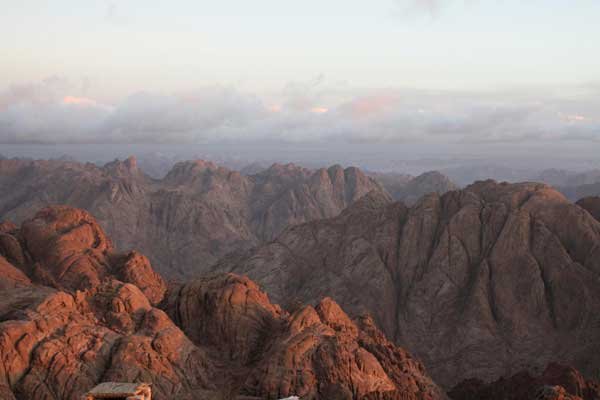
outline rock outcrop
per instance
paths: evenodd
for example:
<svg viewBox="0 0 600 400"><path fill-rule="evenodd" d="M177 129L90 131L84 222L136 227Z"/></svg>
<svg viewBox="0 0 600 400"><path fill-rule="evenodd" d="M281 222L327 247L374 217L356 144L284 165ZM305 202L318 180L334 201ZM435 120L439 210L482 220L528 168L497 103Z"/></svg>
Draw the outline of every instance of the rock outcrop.
<svg viewBox="0 0 600 400"><path fill-rule="evenodd" d="M437 382L450 387L467 375L489 380L529 368L542 366L554 360L574 366L589 374L600 366L600 316L600 224L587 212L550 187L534 183L512 184L481 181L459 191L426 196L410 209L400 203L390 203L379 196L367 196L335 218L310 222L290 228L272 242L244 253L227 257L215 266L215 270L245 274L259 283L274 300L285 307L294 302L312 302L329 295L345 309L354 314L369 312L386 335L421 359Z"/></svg>
<svg viewBox="0 0 600 400"><path fill-rule="evenodd" d="M112 244L94 218L86 211L65 206L57 206L41 210L31 219L24 222L20 230L14 230L10 233L1 234L0 243L5 242L4 253L13 262L29 274L36 283L64 290L84 290L97 286L109 277L136 285L155 304L161 300L167 287L161 276L153 270L147 258L136 252L116 253Z"/></svg>
<svg viewBox="0 0 600 400"><path fill-rule="evenodd" d="M211 388L209 376L211 365L209 360L162 311L154 307L164 296L166 285L160 276L154 272L147 259L136 252L116 253L110 241L92 216L85 211L62 206L43 209L33 218L24 222L20 228L4 223L0 238L0 268L3 273L3 281L0 287L0 368L0 392L5 399L75 400L97 383L108 380L125 381L147 379L153 381L159 399L178 393L193 391L196 387Z"/></svg>
<svg viewBox="0 0 600 400"><path fill-rule="evenodd" d="M469 379L462 382L450 391L449 395L452 400L528 400L532 399L541 400L600 400L600 384L587 380L575 369L551 362L540 376L533 376L527 371L523 371L508 378L503 378L487 384L477 379Z"/></svg>
<svg viewBox="0 0 600 400"><path fill-rule="evenodd" d="M102 167L69 161L0 160L0 218L20 222L30 218L40 209L49 205L64 204L84 209L92 213L121 249L135 248L149 257L160 273L169 278L182 278L200 274L218 259L232 251L246 249L273 238L290 225L337 215L350 204L372 190L386 191L376 181L366 176L359 169L334 166L327 169L309 170L290 164L285 165L275 164L262 172L247 176L206 161L178 162L163 179L151 179L138 168L136 159L132 157L123 161L114 161Z"/></svg>
<svg viewBox="0 0 600 400"><path fill-rule="evenodd" d="M165 399L175 394L191 392L197 388L211 388L211 364L202 350L193 345L162 311L153 307L150 302L136 285L111 280L91 289L73 293L37 286L5 290L0 290L0 351L2 376L0 384L3 399L79 400L82 394L101 381L153 381L156 398Z"/></svg>
<svg viewBox="0 0 600 400"><path fill-rule="evenodd" d="M304 399L441 399L446 396L427 376L422 365L403 350L388 342L368 316L353 322L332 299L326 297L315 307L303 305L290 314L269 302L268 297L249 279L234 275L225 274L194 281L174 291L168 298L166 310L198 346L211 348L234 366L244 378L229 382L229 386L245 395L266 399L277 399L294 395Z"/></svg>
<svg viewBox="0 0 600 400"><path fill-rule="evenodd" d="M444 399L445 395L428 377L422 365L403 350L390 343L367 317L354 322L330 299L323 300L318 307L299 307L292 315L275 304L250 279L230 274L221 274L192 281L182 286L175 286L165 295L166 285L144 256L136 252L118 253L93 217L85 211L64 206L43 209L20 227L7 223L0 224L0 271L3 275L0 291L0 398L10 400L79 400L83 394L101 382L150 382L155 399L241 399L256 398L275 399L299 394L306 399Z"/></svg>

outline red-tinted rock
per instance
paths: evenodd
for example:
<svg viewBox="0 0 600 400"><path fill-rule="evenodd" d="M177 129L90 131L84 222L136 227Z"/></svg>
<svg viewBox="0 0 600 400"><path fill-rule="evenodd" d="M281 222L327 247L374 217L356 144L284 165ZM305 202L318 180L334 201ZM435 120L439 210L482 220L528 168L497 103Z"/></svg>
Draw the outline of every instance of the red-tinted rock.
<svg viewBox="0 0 600 400"><path fill-rule="evenodd" d="M275 331L283 313L279 307L271 304L265 294L259 290L258 286L247 278L229 274L195 280L175 290L168 298L166 308L173 319L196 344L215 347L225 360L244 365L250 362L251 358L261 354L265 338Z"/></svg>
<svg viewBox="0 0 600 400"><path fill-rule="evenodd" d="M233 361L239 369L238 376L246 377L230 384L245 395L268 399L275 399L295 395L305 399L441 399L446 397L427 376L422 365L388 341L368 318L354 323L333 300L326 298L315 308L309 306L301 307L291 315L272 305L265 294L253 283L246 278L228 274L194 281L171 293L168 299L167 310L196 344L205 346Z"/></svg>
<svg viewBox="0 0 600 400"><path fill-rule="evenodd" d="M248 278L227 274L203 278L173 289L164 300L165 284L143 255L136 252L117 253L92 216L84 211L67 207L52 207L42 211L18 229L10 227L0 250L14 258L21 253L22 263L16 267L0 255L0 269L4 280L0 286L0 395L7 399L75 400L102 381L151 382L155 399L234 399L241 395L275 399L284 394L300 394L307 399L444 399L444 394L426 375L422 366L405 352L389 343L367 318L354 323L333 300L326 298L316 307L299 308L292 316L271 303L265 293ZM160 302L181 328L165 312L154 307ZM361 199L361 208L369 208L370 202Z"/></svg>
<svg viewBox="0 0 600 400"><path fill-rule="evenodd" d="M144 380L153 382L156 398L165 399L174 394L191 390L196 386L210 388L209 372L211 368L206 358L165 315L162 311L152 308L143 294L133 285L107 286L74 296L63 292L35 289L25 289L0 292L3 307L12 309L10 313L2 312L4 322L0 323L0 356L3 362L5 385L20 398L51 400L79 400L82 394L98 383L104 381L123 381ZM97 297L105 297L112 306L105 308ZM132 321L127 325L122 322L125 317ZM122 318L108 317L110 313Z"/></svg>
<svg viewBox="0 0 600 400"><path fill-rule="evenodd" d="M28 276L21 270L17 268L7 261L4 257L0 255L0 290L3 290L18 287L31 285L31 282Z"/></svg>
<svg viewBox="0 0 600 400"><path fill-rule="evenodd" d="M162 300L166 287L165 282L152 268L147 258L135 251L124 254L116 253L112 244L94 218L85 211L65 206L54 206L40 211L33 219L25 221L20 231L13 229L11 234L0 234L0 253L30 275L35 282L60 289L75 291L97 286L107 279L116 279L137 285L154 305Z"/></svg>

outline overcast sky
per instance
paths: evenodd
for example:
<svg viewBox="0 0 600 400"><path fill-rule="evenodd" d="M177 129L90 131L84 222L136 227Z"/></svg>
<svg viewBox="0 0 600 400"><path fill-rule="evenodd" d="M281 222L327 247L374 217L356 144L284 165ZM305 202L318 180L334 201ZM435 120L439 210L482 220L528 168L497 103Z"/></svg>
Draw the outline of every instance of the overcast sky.
<svg viewBox="0 0 600 400"><path fill-rule="evenodd" d="M223 0L217 1L97 0L0 0L3 9L0 15L0 142L106 141L111 142L196 142L238 138L295 141L339 139L350 141L496 142L551 140L599 141L600 129L600 0L313 0Z"/></svg>

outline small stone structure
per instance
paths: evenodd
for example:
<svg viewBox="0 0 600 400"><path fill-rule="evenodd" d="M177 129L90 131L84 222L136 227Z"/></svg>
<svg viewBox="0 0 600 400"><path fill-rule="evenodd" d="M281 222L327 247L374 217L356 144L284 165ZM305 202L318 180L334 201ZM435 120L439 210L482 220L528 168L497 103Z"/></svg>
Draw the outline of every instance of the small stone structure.
<svg viewBox="0 0 600 400"><path fill-rule="evenodd" d="M105 382L98 385L88 392L83 398L83 400L97 400L101 399L120 400L151 400L151 389L150 384L144 383L127 383Z"/></svg>

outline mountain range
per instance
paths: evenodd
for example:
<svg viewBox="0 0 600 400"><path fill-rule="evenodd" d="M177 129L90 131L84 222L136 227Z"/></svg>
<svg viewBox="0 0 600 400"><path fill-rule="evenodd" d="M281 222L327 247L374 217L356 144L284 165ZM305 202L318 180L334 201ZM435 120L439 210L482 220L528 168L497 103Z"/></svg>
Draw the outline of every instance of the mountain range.
<svg viewBox="0 0 600 400"><path fill-rule="evenodd" d="M349 205L372 190L388 196L384 186L355 167L344 168L336 164L326 169L311 170L291 164L276 164L255 174L247 175L201 160L176 163L163 179L153 179L142 172L133 156L123 161L116 160L103 166L62 160L28 160L20 159L0 160L0 219L7 219L18 223L30 217L39 209L54 204L64 204L88 210L98 219L103 227L121 248L135 248L147 255L158 270L167 277L182 279L205 272L218 259L235 250L247 249L274 238L288 226L312 220L336 216ZM432 177L412 179L403 192L403 196L413 198L428 190L448 191L452 186L437 185Z"/></svg>
<svg viewBox="0 0 600 400"><path fill-rule="evenodd" d="M478 181L460 190L441 174L429 173L419 177L367 174L358 169L337 166L315 170L280 164L246 175L203 161L178 162L162 180L148 177L131 158L100 166L64 160L0 160L0 258L0 316L0 397L8 399L77 399L100 381L151 381L156 399L277 399L293 396L313 400L494 399L600 400L600 387L594 381L600 370L600 199L592 196L574 203L548 184Z"/></svg>

